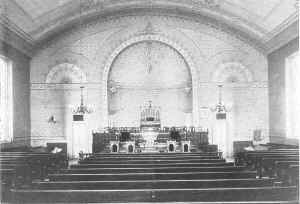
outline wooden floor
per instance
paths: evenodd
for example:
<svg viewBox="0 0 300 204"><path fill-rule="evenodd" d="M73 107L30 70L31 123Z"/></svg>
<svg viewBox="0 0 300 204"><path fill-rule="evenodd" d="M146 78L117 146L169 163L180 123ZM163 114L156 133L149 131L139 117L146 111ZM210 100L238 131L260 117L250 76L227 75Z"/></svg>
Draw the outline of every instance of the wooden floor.
<svg viewBox="0 0 300 204"><path fill-rule="evenodd" d="M49 181L37 181L29 188L13 189L12 201L18 203L38 203L73 202L120 203L125 202L148 203L161 203L165 202L174 203L287 203L298 203L298 191L296 186L282 186L275 178L257 178L257 172L248 170L245 166L235 166L234 163L228 163L214 152L212 153L182 153L168 154L164 153L142 154L95 154L89 158L82 161L77 165L72 165L67 169L63 169L57 173L48 175Z"/></svg>

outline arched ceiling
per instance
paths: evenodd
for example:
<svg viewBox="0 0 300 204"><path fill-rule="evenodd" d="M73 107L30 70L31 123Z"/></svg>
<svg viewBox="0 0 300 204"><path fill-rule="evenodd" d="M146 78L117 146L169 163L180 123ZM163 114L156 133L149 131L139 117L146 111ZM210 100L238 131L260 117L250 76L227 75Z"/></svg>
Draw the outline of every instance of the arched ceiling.
<svg viewBox="0 0 300 204"><path fill-rule="evenodd" d="M228 26L241 31L263 45L273 37L287 27L298 20L298 7L297 0L3 0L4 4L2 7L2 21L7 21L19 28L34 42L43 40L69 26L76 24L82 20L100 15L104 16L108 15L119 14L125 11L129 12L147 9L153 11L160 11L164 10L171 13L203 17L207 17L215 20L220 24L225 24Z"/></svg>

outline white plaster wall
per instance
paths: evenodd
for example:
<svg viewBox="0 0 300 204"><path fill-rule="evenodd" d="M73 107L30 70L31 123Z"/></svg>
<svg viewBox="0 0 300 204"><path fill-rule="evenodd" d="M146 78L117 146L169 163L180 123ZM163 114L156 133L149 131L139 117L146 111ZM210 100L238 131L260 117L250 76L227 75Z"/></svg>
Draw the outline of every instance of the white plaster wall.
<svg viewBox="0 0 300 204"><path fill-rule="evenodd" d="M227 33L216 26L186 18L162 15L144 16L134 15L108 19L97 19L82 26L81 30L73 29L52 39L40 49L32 59L30 76L31 84L31 140L33 145L44 145L48 140L62 141L67 138L66 126L62 119L68 117L64 115L64 107L72 107L79 104L79 84L63 84L45 84L47 75L51 69L57 65L65 62L76 65L86 74L86 102L92 106L94 111L89 117L88 132L106 126L108 122L105 111L103 97L106 93L103 88L105 82L103 78L104 69L112 53L123 43L133 38L148 35L158 39L162 38L167 39L180 47L182 52L189 56L188 63L191 72L193 84L193 105L194 111L192 116L195 126L213 127L214 117L209 108L216 104L218 95L216 84L213 80L213 76L223 63L236 62L243 65L252 75L252 81L231 83L224 90L224 102L232 106L232 117L231 121L235 140L247 140L252 134L252 130L258 128L268 129L268 98L267 75L267 58L257 50L246 40L232 33ZM60 94L67 86L69 98L69 102L65 104ZM52 114L59 121L55 124L49 124L48 119ZM129 108L131 102L123 101Z"/></svg>

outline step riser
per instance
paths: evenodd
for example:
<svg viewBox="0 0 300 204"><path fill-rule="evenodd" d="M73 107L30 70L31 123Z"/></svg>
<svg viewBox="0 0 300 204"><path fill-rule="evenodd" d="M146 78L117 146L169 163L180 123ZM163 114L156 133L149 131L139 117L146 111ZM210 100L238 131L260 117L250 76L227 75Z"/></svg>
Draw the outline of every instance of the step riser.
<svg viewBox="0 0 300 204"><path fill-rule="evenodd" d="M94 156L101 156L99 157L108 156L112 156L110 157L119 156L133 156L137 157L141 156L143 157L147 156L152 157L158 156L156 157L169 156L216 156L219 154L216 152L208 152L204 153L204 152L202 153L136 153L138 154L132 153L99 153L95 153Z"/></svg>
<svg viewBox="0 0 300 204"><path fill-rule="evenodd" d="M235 165L232 163L228 163L220 162L218 163L198 163L188 164L190 163L179 164L173 163L175 164L153 164L149 165L139 164L112 164L114 165L110 164L105 165L101 164L87 164L75 165L71 165L71 168L124 168L128 167L133 168L140 168L159 167L207 167L212 166L210 167L219 166L231 166Z"/></svg>
<svg viewBox="0 0 300 204"><path fill-rule="evenodd" d="M170 172L168 173L185 172L205 172L209 171L214 172L235 171L240 171L244 169L245 168L230 167L232 168L192 168L172 169L89 169L87 170L83 169L63 170L59 172L62 173L79 173L84 174L84 173L88 174L97 173L95 174L106 173L165 173Z"/></svg>
<svg viewBox="0 0 300 204"><path fill-rule="evenodd" d="M117 163L118 164L134 163L137 164L144 164L161 163L165 163L169 164L176 163L210 163L225 162L225 160L217 159L212 159L202 160L198 159L200 160L118 160L112 161L108 160L103 161L93 160L85 160L80 162L80 164L99 164L103 163L108 164L112 163L113 164Z"/></svg>
<svg viewBox="0 0 300 204"><path fill-rule="evenodd" d="M253 173L243 173L239 172L233 173L215 172L213 173L206 173L193 175L183 174L178 175L174 174L168 175L169 174L165 174L153 175L154 174L146 175L73 175L58 175L52 176L50 175L49 177L51 181L85 181L83 180L93 181L114 180L114 181L119 180L149 180L153 179L164 180L175 179L177 180L182 179L186 179L190 180L195 179L224 179L245 178L255 178L257 174Z"/></svg>
<svg viewBox="0 0 300 204"><path fill-rule="evenodd" d="M131 155L133 156L109 156L111 157L103 156L94 156L87 158L90 159L102 160L109 159L143 159L217 159L220 157L218 156L137 156Z"/></svg>
<svg viewBox="0 0 300 204"><path fill-rule="evenodd" d="M257 187L268 186L272 185L273 180L257 181L258 180L245 181L237 180L239 181L230 180L228 181L210 181L212 182L204 181L187 181L165 182L146 182L148 181L140 182L118 182L90 183L44 183L36 185L34 189L89 189L87 190L96 189L127 189L165 189L170 188L174 189L179 188L177 189L184 188L205 188L228 187Z"/></svg>
<svg viewBox="0 0 300 204"><path fill-rule="evenodd" d="M179 202L196 201L247 201L284 200L297 200L297 189L271 189L267 190L255 189L234 189L228 190L207 190L197 191L193 190L183 191L154 191L109 191L101 192L97 191L91 192L80 191L76 192L36 192L25 193L19 192L14 194L14 202L46 202L50 203L57 202L95 202L170 202L175 201Z"/></svg>

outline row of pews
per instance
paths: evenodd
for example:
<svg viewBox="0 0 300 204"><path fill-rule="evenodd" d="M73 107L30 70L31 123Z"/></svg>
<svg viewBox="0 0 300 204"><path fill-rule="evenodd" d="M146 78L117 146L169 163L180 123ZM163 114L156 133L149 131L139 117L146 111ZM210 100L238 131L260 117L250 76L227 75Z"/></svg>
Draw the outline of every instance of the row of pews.
<svg viewBox="0 0 300 204"><path fill-rule="evenodd" d="M43 180L49 172L53 172L57 171L62 168L66 168L68 166L67 159L66 155L62 154L55 154L43 152L0 152L0 163L1 185L1 195L2 201L6 201L10 200L11 193L11 189L16 189L21 187L30 186L34 180Z"/></svg>
<svg viewBox="0 0 300 204"><path fill-rule="evenodd" d="M241 165L246 165L249 169L257 171L260 178L264 177L275 178L279 179L282 182L287 185L299 185L299 148L273 147L267 150L259 150L247 151L241 152L236 154L235 158L236 160L236 164Z"/></svg>
<svg viewBox="0 0 300 204"><path fill-rule="evenodd" d="M117 202L121 203L130 202L152 202L161 203L166 202L229 203L298 203L298 191L296 186L292 185L283 185L275 178L257 177L257 172L254 170L250 170L244 165L236 165L232 162L227 162L222 158L218 152L195 152L193 153L151 153L129 154L113 154L99 153L91 154L77 164L70 165L68 168L62 168L59 172L49 173L46 179L42 181L34 181L30 187L23 187L12 189L12 202L21 203L56 203L60 202L93 203L106 203Z"/></svg>

